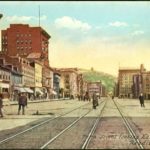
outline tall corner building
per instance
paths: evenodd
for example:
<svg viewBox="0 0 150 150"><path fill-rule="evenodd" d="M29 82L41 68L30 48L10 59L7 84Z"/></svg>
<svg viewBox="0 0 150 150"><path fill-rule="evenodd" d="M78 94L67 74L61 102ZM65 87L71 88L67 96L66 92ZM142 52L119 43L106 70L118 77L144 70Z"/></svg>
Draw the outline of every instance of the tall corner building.
<svg viewBox="0 0 150 150"><path fill-rule="evenodd" d="M49 40L51 37L43 28L39 27L31 27L27 24L10 24L10 27L5 30L2 30L2 35L1 33L2 39L2 44L1 42L2 51L8 55L11 56L15 56L19 55L23 57L27 57L30 54L37 56L39 60L44 62L45 65L49 66L48 51Z"/></svg>

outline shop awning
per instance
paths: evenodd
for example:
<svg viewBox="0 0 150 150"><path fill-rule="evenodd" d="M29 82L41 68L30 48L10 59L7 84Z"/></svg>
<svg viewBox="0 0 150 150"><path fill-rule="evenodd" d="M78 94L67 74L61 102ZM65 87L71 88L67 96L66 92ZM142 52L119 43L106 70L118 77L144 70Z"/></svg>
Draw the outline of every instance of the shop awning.
<svg viewBox="0 0 150 150"><path fill-rule="evenodd" d="M26 93L26 90L24 88L16 87L13 89L17 90L22 93Z"/></svg>
<svg viewBox="0 0 150 150"><path fill-rule="evenodd" d="M23 88L25 89L27 93L34 93L33 90L32 90L29 88Z"/></svg>
<svg viewBox="0 0 150 150"><path fill-rule="evenodd" d="M44 93L38 88L36 88L36 92L39 92L42 96Z"/></svg>
<svg viewBox="0 0 150 150"><path fill-rule="evenodd" d="M0 83L0 87L3 88L9 88L10 87L8 83Z"/></svg>
<svg viewBox="0 0 150 150"><path fill-rule="evenodd" d="M53 91L52 90L52 94L57 95L57 92Z"/></svg>

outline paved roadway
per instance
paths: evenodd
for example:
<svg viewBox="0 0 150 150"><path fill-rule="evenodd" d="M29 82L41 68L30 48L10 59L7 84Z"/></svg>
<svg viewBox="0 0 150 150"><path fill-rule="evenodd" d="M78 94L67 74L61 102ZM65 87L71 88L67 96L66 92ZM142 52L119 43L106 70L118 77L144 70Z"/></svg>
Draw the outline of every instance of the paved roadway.
<svg viewBox="0 0 150 150"><path fill-rule="evenodd" d="M8 145L3 144L0 148L38 148L46 142L50 138L54 137L62 130L77 118L79 117L87 111L91 110L87 115L70 130L69 130L50 145L45 148L59 149L72 148L80 148L85 140L99 113L102 108L103 104L101 104L96 110L92 110L92 105L91 101L89 105L74 112L69 113L63 118L56 121L52 123L49 123L47 127L41 127L40 129L33 131L34 134L30 133L25 135L21 137L21 141L25 141L25 139L29 139L31 142L27 141L22 144L22 142L17 145L15 141L8 143ZM3 119L0 119L0 140L1 140L8 136L25 129L49 117L53 118L71 110L75 108L89 103L84 101L72 100L60 101L54 100L56 101L50 101L38 103L29 103L28 108L26 108L26 115L17 115L18 105L13 105L5 106L4 111L5 115ZM90 142L88 148L109 149L123 149L137 149L136 145L135 145L127 131L115 106L110 98L102 98L99 102L103 100L107 101L102 117ZM128 119L131 125L139 139L145 148L150 148L150 101L145 101L145 108L141 107L138 100L124 99L120 99L114 98L118 106L119 106L123 113ZM40 139L38 132L43 133ZM39 115L35 115L38 110ZM45 128L47 130L44 134ZM37 141L38 144L33 143ZM31 137L31 134L35 136ZM34 142L32 141L34 137Z"/></svg>

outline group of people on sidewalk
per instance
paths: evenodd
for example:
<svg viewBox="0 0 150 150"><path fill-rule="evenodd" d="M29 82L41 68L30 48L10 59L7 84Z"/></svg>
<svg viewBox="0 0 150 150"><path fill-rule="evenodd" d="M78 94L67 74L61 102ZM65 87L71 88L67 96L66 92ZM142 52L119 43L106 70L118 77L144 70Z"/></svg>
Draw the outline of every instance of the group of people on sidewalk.
<svg viewBox="0 0 150 150"><path fill-rule="evenodd" d="M18 103L18 115L20 115L20 112L22 108L22 115L25 115L25 107L27 107L27 95L26 97L25 93L21 93L19 94ZM5 116L3 114L3 96L0 92L0 117L1 117Z"/></svg>

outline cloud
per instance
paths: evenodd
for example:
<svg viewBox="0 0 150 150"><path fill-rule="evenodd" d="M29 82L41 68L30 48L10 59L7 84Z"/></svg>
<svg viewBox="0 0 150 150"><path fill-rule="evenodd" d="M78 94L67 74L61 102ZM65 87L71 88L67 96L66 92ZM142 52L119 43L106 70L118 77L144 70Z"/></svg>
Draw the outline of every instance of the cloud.
<svg viewBox="0 0 150 150"><path fill-rule="evenodd" d="M85 31L92 29L91 28L91 27L88 23L84 22L81 21L74 18L72 18L68 16L65 16L61 18L57 18L55 21L55 25L59 28L66 28L74 30L75 29L79 29Z"/></svg>
<svg viewBox="0 0 150 150"><path fill-rule="evenodd" d="M109 23L109 26L118 27L127 27L129 25L125 22L116 21L114 22Z"/></svg>
<svg viewBox="0 0 150 150"><path fill-rule="evenodd" d="M13 16L9 16L5 17L6 21L11 22L27 22L33 20L38 20L39 18L34 16L19 16L15 15ZM44 15L40 17L41 20L46 20L47 18L48 17Z"/></svg>
<svg viewBox="0 0 150 150"><path fill-rule="evenodd" d="M131 34L134 36L135 36L139 35L144 34L144 31L140 30L136 30L138 31L135 31Z"/></svg>

